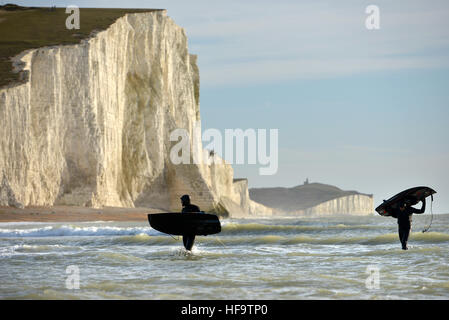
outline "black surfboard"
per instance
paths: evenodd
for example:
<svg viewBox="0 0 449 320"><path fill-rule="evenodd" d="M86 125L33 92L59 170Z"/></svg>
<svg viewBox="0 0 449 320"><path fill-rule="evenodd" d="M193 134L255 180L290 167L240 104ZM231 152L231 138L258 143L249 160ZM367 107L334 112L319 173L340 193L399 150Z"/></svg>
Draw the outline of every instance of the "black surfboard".
<svg viewBox="0 0 449 320"><path fill-rule="evenodd" d="M432 195L436 193L436 191L428 187L424 186L420 186L418 187L414 187L403 191L386 200L375 209L380 215L385 216L391 216L391 210L397 208L402 201L406 201L410 203L410 205L414 205L425 198Z"/></svg>
<svg viewBox="0 0 449 320"><path fill-rule="evenodd" d="M148 214L148 219L151 227L161 232L173 235L202 235L204 236L221 232L221 223L216 215L199 212L200 213L181 213L177 212L175 213L168 213Z"/></svg>

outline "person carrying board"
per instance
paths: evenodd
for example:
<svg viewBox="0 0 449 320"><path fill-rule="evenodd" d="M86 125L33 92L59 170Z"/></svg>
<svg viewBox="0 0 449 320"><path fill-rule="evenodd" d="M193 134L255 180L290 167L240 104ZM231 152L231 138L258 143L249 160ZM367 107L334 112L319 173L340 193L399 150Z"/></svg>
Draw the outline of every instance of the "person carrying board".
<svg viewBox="0 0 449 320"><path fill-rule="evenodd" d="M426 204L425 198L421 200L422 202L422 209L417 209L413 207L406 201L402 201L397 209L392 210L391 215L392 217L397 218L399 238L402 245L402 250L408 250L407 243L409 236L411 228L412 218L413 213L421 214L425 212Z"/></svg>
<svg viewBox="0 0 449 320"><path fill-rule="evenodd" d="M200 212L200 208L197 206L193 204L191 204L190 196L188 195L184 195L179 199L181 199L182 207L182 213L185 213ZM183 235L183 243L186 250L191 251L192 248L195 240L195 235L193 234L185 234L187 235Z"/></svg>

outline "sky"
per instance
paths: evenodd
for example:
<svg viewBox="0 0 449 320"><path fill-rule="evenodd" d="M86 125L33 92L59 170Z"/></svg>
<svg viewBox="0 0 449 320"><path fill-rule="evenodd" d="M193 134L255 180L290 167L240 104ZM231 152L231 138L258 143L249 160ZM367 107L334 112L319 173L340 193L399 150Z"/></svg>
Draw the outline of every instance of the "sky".
<svg viewBox="0 0 449 320"><path fill-rule="evenodd" d="M276 174L267 176L259 174L260 165L233 165L236 178L248 178L250 187L290 187L302 184L305 179L335 185L343 189L374 194L375 205L409 187L424 185L434 188L437 192L433 206L434 213L449 213L449 85L449 1L383 0L357 1L353 0L331 1L314 0L248 1L229 0L225 1L86 1L13 1L19 5L40 6L118 7L139 8L165 8L177 24L184 28L188 37L190 53L197 54L201 81L200 104L203 129L279 129L279 166ZM370 14L364 11L370 4L379 7L379 29L370 30L364 24Z"/></svg>

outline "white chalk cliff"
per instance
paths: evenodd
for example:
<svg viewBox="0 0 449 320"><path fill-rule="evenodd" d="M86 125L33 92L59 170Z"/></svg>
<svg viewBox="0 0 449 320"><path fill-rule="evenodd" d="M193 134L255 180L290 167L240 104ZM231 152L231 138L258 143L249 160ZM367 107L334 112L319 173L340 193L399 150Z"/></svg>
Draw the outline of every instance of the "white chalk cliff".
<svg viewBox="0 0 449 320"><path fill-rule="evenodd" d="M374 210L374 201L372 196L360 194L355 194L341 197L324 202L317 205L313 207L301 210L295 211L294 210L293 214L297 214L311 216L325 216L338 214L353 215L369 215L373 214Z"/></svg>
<svg viewBox="0 0 449 320"><path fill-rule="evenodd" d="M199 205L203 210L242 215L271 214L271 210L250 200L246 183L233 181L233 168L228 164L188 164L174 165L169 159L170 149L177 142L171 142L169 136L174 129L185 128L193 138L192 130L200 119L199 98L199 72L194 55L189 54L185 31L166 15L166 11L128 14L120 18L107 29L76 45L45 47L25 52L19 58L24 64L22 71L29 78L25 83L0 89L0 206L78 205L87 206L149 207L173 210L180 210L179 197L185 193L190 194L193 202ZM201 138L190 141L192 152L203 152Z"/></svg>
<svg viewBox="0 0 449 320"><path fill-rule="evenodd" d="M279 188L255 188L248 190L251 198L258 202L274 209L281 214L293 215L320 216L339 214L360 215L369 215L374 213L374 202L372 194L365 194L354 191L345 191L335 186L319 183L309 183L307 179L304 184L289 188L277 187Z"/></svg>

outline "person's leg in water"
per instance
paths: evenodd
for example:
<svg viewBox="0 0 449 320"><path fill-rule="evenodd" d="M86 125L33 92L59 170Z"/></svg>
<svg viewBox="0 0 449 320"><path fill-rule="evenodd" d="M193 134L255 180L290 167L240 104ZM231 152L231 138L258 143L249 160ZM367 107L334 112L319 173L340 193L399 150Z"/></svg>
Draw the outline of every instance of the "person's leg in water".
<svg viewBox="0 0 449 320"><path fill-rule="evenodd" d="M192 248L195 240L195 235L184 235L183 238L183 243L186 250L191 251Z"/></svg>
<svg viewBox="0 0 449 320"><path fill-rule="evenodd" d="M402 245L402 249L404 250L408 250L407 244L410 232L410 226L406 225L402 226L399 226L399 235L400 241Z"/></svg>

